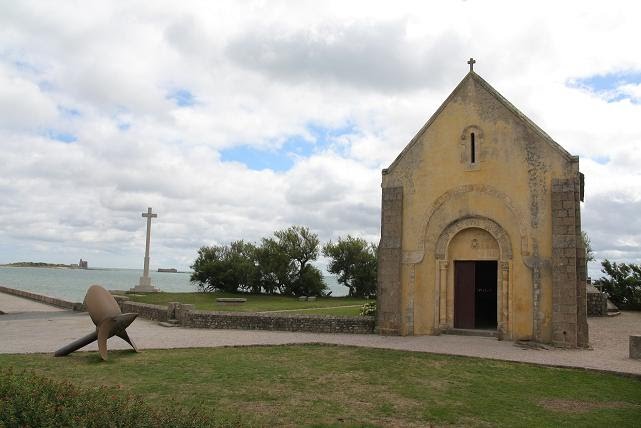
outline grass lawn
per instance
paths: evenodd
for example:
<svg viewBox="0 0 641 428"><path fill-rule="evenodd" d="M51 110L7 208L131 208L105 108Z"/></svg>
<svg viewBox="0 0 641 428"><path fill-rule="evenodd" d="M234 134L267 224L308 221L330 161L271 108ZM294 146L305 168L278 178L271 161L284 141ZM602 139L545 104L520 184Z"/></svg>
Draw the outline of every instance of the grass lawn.
<svg viewBox="0 0 641 428"><path fill-rule="evenodd" d="M178 302L195 305L196 309L214 311L253 312L276 311L294 311L305 314L318 314L347 315L354 316L359 314L361 306L369 300L360 298L342 297L320 297L313 301L300 301L295 297L275 295L240 294L219 292L211 293L170 293L161 292L137 295L126 294L133 301L162 305L172 302ZM237 305L225 305L215 302L218 297L239 297L246 298L247 302ZM315 309L309 311L305 309Z"/></svg>
<svg viewBox="0 0 641 428"><path fill-rule="evenodd" d="M596 426L638 426L641 416L641 380L606 374L470 358L376 349L316 345L167 350L150 350L137 354L126 351L112 351L108 362L101 362L97 353L75 353L65 358L53 358L49 355L0 355L0 366L12 366L87 386L108 385L141 395L145 402L160 406L196 407L232 419L240 415L242 425L275 426L326 425L369 426L425 426L430 424L465 426Z"/></svg>

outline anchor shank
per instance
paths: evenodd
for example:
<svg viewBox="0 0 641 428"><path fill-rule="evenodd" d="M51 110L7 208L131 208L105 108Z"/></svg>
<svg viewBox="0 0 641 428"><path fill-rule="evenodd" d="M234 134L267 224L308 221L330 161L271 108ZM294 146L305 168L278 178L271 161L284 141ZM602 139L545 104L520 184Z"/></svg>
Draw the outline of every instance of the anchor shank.
<svg viewBox="0 0 641 428"><path fill-rule="evenodd" d="M97 340L98 336L97 330L83 337L82 337L67 345L61 348L54 353L54 356L58 357L61 356L65 356L93 342Z"/></svg>

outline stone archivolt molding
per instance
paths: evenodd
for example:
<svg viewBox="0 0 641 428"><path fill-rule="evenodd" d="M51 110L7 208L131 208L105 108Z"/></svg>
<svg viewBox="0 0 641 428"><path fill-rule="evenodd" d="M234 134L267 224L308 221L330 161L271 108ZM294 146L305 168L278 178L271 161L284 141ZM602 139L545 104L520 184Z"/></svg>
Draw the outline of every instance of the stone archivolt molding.
<svg viewBox="0 0 641 428"><path fill-rule="evenodd" d="M483 138L484 134L480 127L476 125L470 125L465 128L461 134L460 138L462 141L467 139L467 135L468 136L473 132L475 133L478 138Z"/></svg>
<svg viewBox="0 0 641 428"><path fill-rule="evenodd" d="M427 236L428 228L432 220L439 211L445 207L448 202L466 195L471 192L478 193L497 199L509 210L513 218L518 225L521 244L520 252L524 256L529 255L527 232L526 226L523 222L524 217L519 210L513 203L510 197L492 186L479 184L470 184L456 187L444 193L434 201L430 208L429 207L423 217L425 220L419 232L419 236L425 237L418 242L419 248L414 251L407 251L403 253L403 263L409 264L422 262L425 252L425 248L431 248L435 243L436 237Z"/></svg>
<svg viewBox="0 0 641 428"><path fill-rule="evenodd" d="M458 219L453 222L444 229L437 240L435 248L435 255L436 259L447 259L447 252L450 242L455 235L461 231L470 228L475 228L482 229L491 234L498 243L500 251L500 260L508 260L512 259L512 249L509 237L503 228L493 220L483 217L474 216Z"/></svg>
<svg viewBox="0 0 641 428"><path fill-rule="evenodd" d="M499 311L497 319L497 331L500 338L512 338L511 318L510 263L513 254L509 236L501 226L493 220L485 217L477 216L468 216L456 220L449 224L440 234L435 244L435 257L438 267L435 277L434 287L435 293L435 326L437 331L443 331L453 327L454 302L447 297L453 293L453 283L448 281L448 271L450 267L448 260L448 249L452 240L459 232L471 228L478 228L486 231L497 241L500 253L498 263L500 270L497 285L497 307Z"/></svg>

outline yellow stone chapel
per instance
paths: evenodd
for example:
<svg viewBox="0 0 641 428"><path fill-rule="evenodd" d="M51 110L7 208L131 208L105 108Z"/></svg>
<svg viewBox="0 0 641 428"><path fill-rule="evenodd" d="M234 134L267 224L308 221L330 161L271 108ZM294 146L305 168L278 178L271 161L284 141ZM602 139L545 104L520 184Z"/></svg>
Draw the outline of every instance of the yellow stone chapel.
<svg viewBox="0 0 641 428"><path fill-rule="evenodd" d="M489 335L508 340L529 340L570 347L588 346L585 279L586 268L581 229L580 203L583 199L583 176L579 171L579 158L570 154L473 71L474 59L469 59L470 71L390 166L382 171L382 218L379 254L377 327L381 335L427 335L450 333Z"/></svg>

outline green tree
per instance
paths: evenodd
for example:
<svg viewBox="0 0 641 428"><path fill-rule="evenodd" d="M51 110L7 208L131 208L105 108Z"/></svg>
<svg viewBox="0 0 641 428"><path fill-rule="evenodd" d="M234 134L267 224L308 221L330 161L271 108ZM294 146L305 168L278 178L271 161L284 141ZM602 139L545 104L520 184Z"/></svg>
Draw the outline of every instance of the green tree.
<svg viewBox="0 0 641 428"><path fill-rule="evenodd" d="M277 292L281 292L287 288L291 282L291 262L287 254L282 251L277 241L271 238L263 238L261 245L256 248L256 257L259 281L260 285L265 292L271 294Z"/></svg>
<svg viewBox="0 0 641 428"><path fill-rule="evenodd" d="M586 257L586 262L594 261L595 259L593 251L591 245L591 241L589 237L585 231L582 231L581 234L583 241Z"/></svg>
<svg viewBox="0 0 641 428"><path fill-rule="evenodd" d="M295 279L292 285L291 294L299 296L303 295L308 296L322 296L326 294L327 288L320 270L316 267L310 264L307 264L300 273L298 278Z"/></svg>
<svg viewBox="0 0 641 428"><path fill-rule="evenodd" d="M225 246L205 246L199 250L197 258L191 267L193 271L191 281L197 283L199 288L204 291L222 291L235 292L239 290L253 292L279 293L289 295L324 295L326 288L321 272L310 263L318 258L319 250L318 236L305 227L293 226L289 228L274 232L273 237L263 238L259 246L239 240Z"/></svg>
<svg viewBox="0 0 641 428"><path fill-rule="evenodd" d="M610 299L615 305L621 309L641 310L641 265L611 262L607 259L602 262L602 272L608 275L595 281L595 286L599 287L601 291L607 293Z"/></svg>
<svg viewBox="0 0 641 428"><path fill-rule="evenodd" d="M309 263L317 259L319 252L319 240L316 234L312 233L308 228L300 226L292 226L287 229L276 231L272 237L263 239L257 258L261 275L261 282L266 291L278 289L282 294L295 295L322 295L326 289L322 276L319 270Z"/></svg>
<svg viewBox="0 0 641 428"><path fill-rule="evenodd" d="M201 291L217 291L236 292L240 290L255 292L260 292L259 273L255 262L256 248L253 244L239 240L225 246L205 246L199 249L197 258L191 267L193 271L191 281L196 283Z"/></svg>
<svg viewBox="0 0 641 428"><path fill-rule="evenodd" d="M198 251L198 255L191 267L193 271L190 278L192 283L197 283L198 288L202 291L214 291L220 286L218 275L222 262L224 247L222 246L203 246Z"/></svg>
<svg viewBox="0 0 641 428"><path fill-rule="evenodd" d="M323 248L323 254L331 259L328 269L331 273L338 275L338 282L349 288L349 296L356 297L368 297L375 296L376 292L377 276L377 246L369 243L363 239L354 237L349 235L344 239L340 237L336 243L329 242Z"/></svg>
<svg viewBox="0 0 641 428"><path fill-rule="evenodd" d="M227 254L228 266L233 272L230 276L238 285L241 290L254 293L260 293L261 289L259 281L259 271L257 267L256 256L257 249L255 245L251 243L240 240L231 243Z"/></svg>

